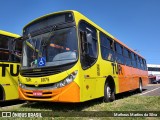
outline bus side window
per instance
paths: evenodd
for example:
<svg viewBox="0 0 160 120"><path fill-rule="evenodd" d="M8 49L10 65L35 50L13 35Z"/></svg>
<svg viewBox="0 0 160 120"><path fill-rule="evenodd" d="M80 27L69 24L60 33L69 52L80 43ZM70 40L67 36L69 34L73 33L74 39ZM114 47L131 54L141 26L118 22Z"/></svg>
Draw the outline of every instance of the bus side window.
<svg viewBox="0 0 160 120"><path fill-rule="evenodd" d="M144 70L148 69L147 68L145 59L142 59L143 69Z"/></svg>
<svg viewBox="0 0 160 120"><path fill-rule="evenodd" d="M137 64L137 68L141 69L140 68L140 59L138 55L136 55Z"/></svg>
<svg viewBox="0 0 160 120"><path fill-rule="evenodd" d="M9 50L9 46L8 48L9 44L8 46L9 42L9 38L5 36L1 35L0 36L0 49L2 49Z"/></svg>
<svg viewBox="0 0 160 120"><path fill-rule="evenodd" d="M136 67L136 62L135 55L132 51L131 53L132 65L135 69Z"/></svg>
<svg viewBox="0 0 160 120"><path fill-rule="evenodd" d="M144 70L147 70L147 66L145 58L144 60L143 58ZM160 69L159 70L160 72Z"/></svg>
<svg viewBox="0 0 160 120"><path fill-rule="evenodd" d="M79 31L81 46L81 63L83 68L86 68L92 65L96 60L98 56L98 51L97 36L97 30L92 26L86 22L84 21L80 21L79 27ZM84 50L88 49L87 50L87 51Z"/></svg>
<svg viewBox="0 0 160 120"><path fill-rule="evenodd" d="M102 58L106 60L114 61L115 60L114 49L113 44L113 40L112 39L108 37L104 34L100 32L100 37L101 51Z"/></svg>
<svg viewBox="0 0 160 120"><path fill-rule="evenodd" d="M9 61L9 56L10 54L8 45L9 47L8 43L9 45L9 38L5 36L1 35L0 36L0 61Z"/></svg>
<svg viewBox="0 0 160 120"><path fill-rule="evenodd" d="M127 50L128 52L128 62L129 66L132 66L131 53L131 51Z"/></svg>
<svg viewBox="0 0 160 120"><path fill-rule="evenodd" d="M9 61L9 51L6 51L0 50L0 54L1 58L0 56L0 61Z"/></svg>
<svg viewBox="0 0 160 120"><path fill-rule="evenodd" d="M121 64L124 64L124 60L123 51L123 45L122 47L119 43L115 42L115 46L116 56L116 61Z"/></svg>
<svg viewBox="0 0 160 120"><path fill-rule="evenodd" d="M18 39L17 38L16 41L14 41L13 45L14 43L14 48L12 48L12 52L14 52L14 56L12 53L11 57L11 61L16 62L20 62L20 60L22 49L22 40ZM19 57L18 58L18 56L19 56Z"/></svg>
<svg viewBox="0 0 160 120"><path fill-rule="evenodd" d="M140 58L140 68L143 70L144 69L143 66L142 58Z"/></svg>
<svg viewBox="0 0 160 120"><path fill-rule="evenodd" d="M131 66L131 62L130 51L126 48L124 48L124 54L123 54L125 58L125 63L127 66Z"/></svg>

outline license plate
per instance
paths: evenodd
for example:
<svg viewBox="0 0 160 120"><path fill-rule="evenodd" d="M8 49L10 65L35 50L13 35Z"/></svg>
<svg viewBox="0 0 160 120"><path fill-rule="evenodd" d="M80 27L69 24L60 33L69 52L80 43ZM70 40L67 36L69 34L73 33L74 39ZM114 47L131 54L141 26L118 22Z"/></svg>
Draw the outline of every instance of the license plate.
<svg viewBox="0 0 160 120"><path fill-rule="evenodd" d="M36 96L42 96L42 91L33 91L33 95Z"/></svg>

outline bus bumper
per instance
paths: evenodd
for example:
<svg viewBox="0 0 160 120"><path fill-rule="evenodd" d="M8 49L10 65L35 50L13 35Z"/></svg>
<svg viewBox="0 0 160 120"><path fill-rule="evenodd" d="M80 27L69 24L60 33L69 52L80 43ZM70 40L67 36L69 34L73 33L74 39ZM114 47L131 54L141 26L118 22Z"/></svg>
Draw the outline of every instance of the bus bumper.
<svg viewBox="0 0 160 120"><path fill-rule="evenodd" d="M78 85L76 84L78 83L73 82L61 88L59 88L51 90L46 90L48 89L42 90L38 90L42 92L42 95L38 96L36 96L32 93L37 90L29 90L23 89L19 87L18 88L19 93L19 97L21 100L36 101L41 101L56 102L80 102L80 89Z"/></svg>

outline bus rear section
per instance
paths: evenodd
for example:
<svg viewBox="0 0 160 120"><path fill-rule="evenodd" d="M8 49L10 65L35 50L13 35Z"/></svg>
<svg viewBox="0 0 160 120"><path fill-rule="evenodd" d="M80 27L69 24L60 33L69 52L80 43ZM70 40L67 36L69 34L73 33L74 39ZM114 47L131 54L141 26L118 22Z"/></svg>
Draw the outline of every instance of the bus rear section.
<svg viewBox="0 0 160 120"><path fill-rule="evenodd" d="M17 40L15 40L21 36L12 33L0 30L0 65L0 97L0 101L12 100L17 99L19 98L18 91L18 79L20 64L20 57L16 57L19 55L21 55L21 51L22 47L21 41Z"/></svg>

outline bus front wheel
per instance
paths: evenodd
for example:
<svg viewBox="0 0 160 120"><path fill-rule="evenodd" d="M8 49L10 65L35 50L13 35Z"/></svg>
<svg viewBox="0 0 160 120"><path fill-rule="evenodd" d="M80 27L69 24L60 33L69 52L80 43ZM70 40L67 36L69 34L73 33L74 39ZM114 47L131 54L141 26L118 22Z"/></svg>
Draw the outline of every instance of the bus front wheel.
<svg viewBox="0 0 160 120"><path fill-rule="evenodd" d="M107 82L105 85L104 94L104 102L111 102L115 100L115 95L114 88L110 86L112 85L109 85Z"/></svg>

